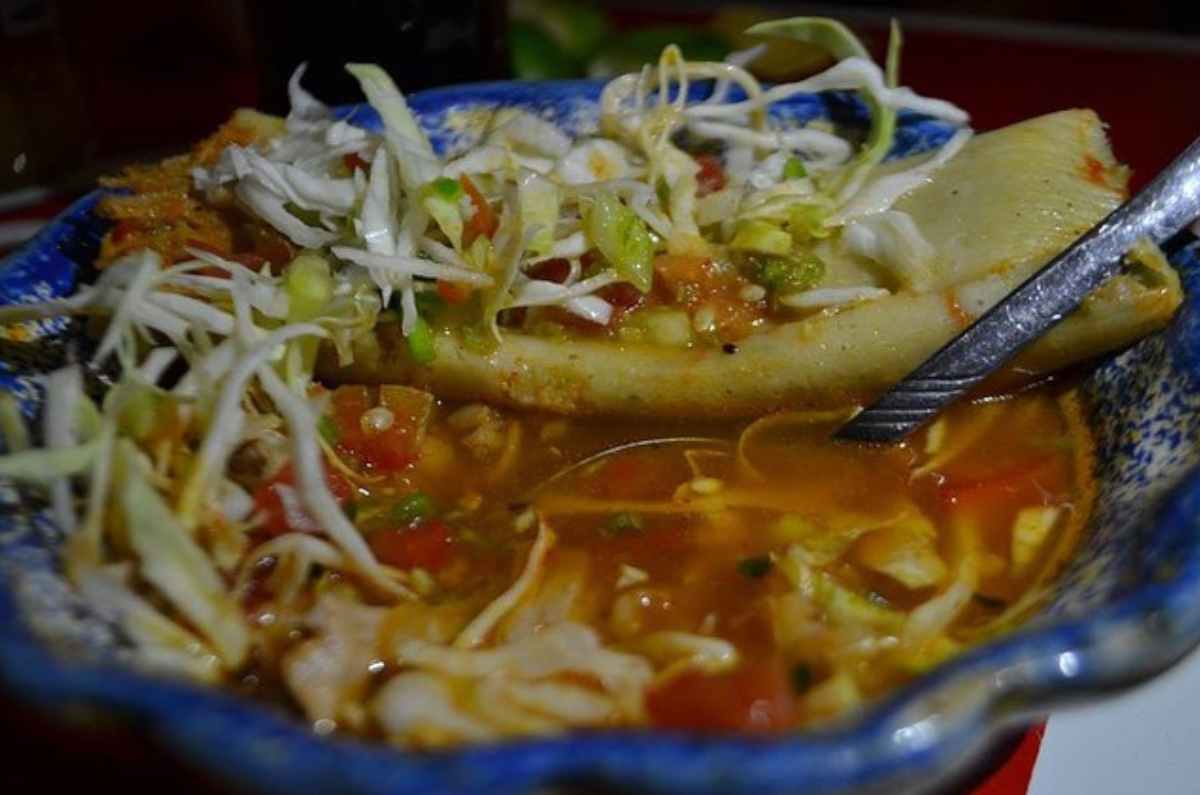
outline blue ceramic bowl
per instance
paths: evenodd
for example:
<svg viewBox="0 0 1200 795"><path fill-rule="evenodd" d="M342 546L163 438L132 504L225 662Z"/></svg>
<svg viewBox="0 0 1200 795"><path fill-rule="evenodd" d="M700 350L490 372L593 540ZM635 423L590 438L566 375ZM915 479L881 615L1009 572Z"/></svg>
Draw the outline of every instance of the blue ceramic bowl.
<svg viewBox="0 0 1200 795"><path fill-rule="evenodd" d="M0 481L0 679L13 693L50 709L72 710L85 707L130 717L185 758L242 787L267 792L360 795L544 791L549 788L597 785L627 792L696 793L863 793L932 789L949 781L1001 735L1061 705L1125 687L1165 670L1200 641L1200 410L1200 242L1176 241L1173 260L1184 276L1189 298L1169 329L1100 364L1083 383L1098 444L1100 495L1088 538L1048 597L1045 609L1019 632L955 659L843 725L782 740L697 738L661 733L598 733L514 742L431 754L411 754L358 741L317 737L299 720L219 691L146 675L127 666L120 636L76 598L56 571L55 550L63 537L37 506ZM595 123L596 82L486 84L428 91L410 99L440 149L450 151L470 140L488 114L459 111L514 106L536 111L577 132ZM26 248L0 265L0 303L27 301L65 294L86 275L106 225L93 214L97 193L75 204ZM21 359L22 347L1 346L0 385L26 396L31 413L40 395L35 376L68 351L76 325L46 322L36 357ZM865 110L848 96L797 97L776 112L799 121L821 117L861 125ZM951 131L945 124L908 115L902 120L894 156L922 151L943 143ZM365 126L379 125L371 109L357 106L342 112Z"/></svg>

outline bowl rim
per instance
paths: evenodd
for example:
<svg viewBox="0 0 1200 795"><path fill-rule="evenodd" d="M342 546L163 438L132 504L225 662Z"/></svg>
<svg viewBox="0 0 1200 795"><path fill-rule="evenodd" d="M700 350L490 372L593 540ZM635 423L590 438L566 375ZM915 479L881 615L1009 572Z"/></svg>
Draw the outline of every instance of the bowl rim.
<svg viewBox="0 0 1200 795"><path fill-rule="evenodd" d="M1143 585L1083 617L1020 630L956 657L867 709L848 723L772 740L737 737L701 737L646 731L582 733L417 754L355 739L318 737L300 722L224 690L152 676L113 662L73 662L61 659L42 644L27 625L5 569L0 572L0 685L22 700L54 711L84 705L138 720L179 756L240 785L267 792L375 794L491 791L524 792L564 782L588 782L660 792L698 793L718 790L731 793L894 791L897 787L930 788L952 780L997 738L1062 706L1124 688L1165 671L1200 642L1200 540L1172 580ZM19 298L22 275L55 255L71 266L64 252L96 217L91 213L103 191L93 191L63 212L23 248L0 261L0 304ZM601 81L486 82L413 93L409 103L422 116L462 102L513 101L514 93L572 98L597 94ZM1153 527L1180 526L1200 535L1200 467L1185 474L1153 514ZM1200 272L1199 241L1180 249ZM1188 360L1186 372L1200 382L1200 361ZM348 118L365 105L341 109Z"/></svg>

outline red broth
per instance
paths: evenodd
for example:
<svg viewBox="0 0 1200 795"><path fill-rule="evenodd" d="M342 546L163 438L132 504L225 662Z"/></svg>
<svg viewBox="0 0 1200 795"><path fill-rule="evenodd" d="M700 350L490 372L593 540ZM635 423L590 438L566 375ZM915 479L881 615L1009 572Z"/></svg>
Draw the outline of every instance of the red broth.
<svg viewBox="0 0 1200 795"><path fill-rule="evenodd" d="M333 488L382 563L414 571L411 580L437 615L458 614L458 627L511 586L524 567L540 524L556 536L532 598L555 603L539 621L569 620L589 626L610 648L655 659L664 638L706 647L687 660L663 664L644 691L644 725L703 731L784 732L843 715L977 642L1011 626L1027 615L1076 545L1092 501L1091 444L1073 394L1044 387L1006 399L958 406L904 445L876 448L827 441L840 416L774 415L751 425L672 428L508 413L482 406L435 405L423 440L399 466L364 455L359 415L381 400L378 390L352 387L334 393L331 436L342 459L351 490ZM282 619L256 622L265 636L258 667L272 681L296 644L310 637L297 616L331 590L368 605L386 602L345 575L326 573L306 583L298 608L280 609L265 575L247 607ZM378 639L380 657L411 629L413 606L394 607ZM350 699L364 704L396 668L390 665ZM370 733L378 728L364 718L338 724ZM437 745L449 739L423 735L406 741ZM511 619L492 632L501 639L513 629Z"/></svg>

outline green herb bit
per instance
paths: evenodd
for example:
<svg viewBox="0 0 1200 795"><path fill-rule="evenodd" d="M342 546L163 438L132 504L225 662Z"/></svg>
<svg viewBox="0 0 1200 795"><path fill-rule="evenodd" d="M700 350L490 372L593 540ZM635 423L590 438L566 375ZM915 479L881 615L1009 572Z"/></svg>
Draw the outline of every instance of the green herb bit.
<svg viewBox="0 0 1200 795"><path fill-rule="evenodd" d="M765 555L750 557L741 559L737 564L738 571L744 576L751 579L759 579L765 576L770 570L773 564L769 556Z"/></svg>
<svg viewBox="0 0 1200 795"><path fill-rule="evenodd" d="M461 185L458 181L448 177L439 177L430 184L430 192L438 198L450 202L456 202L463 194L463 189Z"/></svg>
<svg viewBox="0 0 1200 795"><path fill-rule="evenodd" d="M422 491L416 491L399 500L393 507L391 511L391 518L397 525L408 526L420 520L428 518L434 515L436 508L431 498Z"/></svg>
<svg viewBox="0 0 1200 795"><path fill-rule="evenodd" d="M337 443L339 438L339 434L334 420L328 415L322 414L318 420L317 429L322 438L329 444L333 445Z"/></svg>
<svg viewBox="0 0 1200 795"><path fill-rule="evenodd" d="M427 323L418 316L412 329L406 338L411 356L419 365L427 365L433 362L435 355L433 334Z"/></svg>
<svg viewBox="0 0 1200 795"><path fill-rule="evenodd" d="M319 227L321 224L320 212L303 208L296 204L291 202L284 203L284 209L290 214L308 226Z"/></svg>
<svg viewBox="0 0 1200 795"><path fill-rule="evenodd" d="M796 694L803 694L811 687L815 678L813 671L806 663L798 663L791 668L790 675L790 679L793 689Z"/></svg>
<svg viewBox="0 0 1200 795"><path fill-rule="evenodd" d="M644 521L640 515L630 512L620 512L610 517L601 527L601 532L609 536L617 536L632 532L641 531L644 527Z"/></svg>
<svg viewBox="0 0 1200 795"><path fill-rule="evenodd" d="M786 162L783 169L782 176L785 181L803 178L809 176L803 161L797 157L791 157Z"/></svg>
<svg viewBox="0 0 1200 795"><path fill-rule="evenodd" d="M752 280L774 292L789 293L808 289L815 285L825 275L825 265L817 256L796 257L765 257L755 259L751 271Z"/></svg>
<svg viewBox="0 0 1200 795"><path fill-rule="evenodd" d="M357 502L350 501L344 504L343 507L343 511L347 519L352 522L356 521L359 511L359 506Z"/></svg>

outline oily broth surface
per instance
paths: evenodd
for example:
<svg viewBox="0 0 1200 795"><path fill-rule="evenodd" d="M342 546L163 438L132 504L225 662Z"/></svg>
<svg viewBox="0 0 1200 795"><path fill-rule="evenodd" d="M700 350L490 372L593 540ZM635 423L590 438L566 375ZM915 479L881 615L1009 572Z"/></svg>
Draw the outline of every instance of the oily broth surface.
<svg viewBox="0 0 1200 795"><path fill-rule="evenodd" d="M717 637L734 645L742 660L772 660L793 671L804 668L804 689L817 689L837 672L852 676L864 698L874 697L915 676L938 660L898 656L887 642L845 655L838 614L814 614L802 645L781 637L779 605L797 588L782 572L780 560L797 541L796 526L818 540L819 570L869 604L904 616L935 596L941 587L910 588L865 564L862 550L872 532L915 510L933 524L940 558L953 562L965 533L981 551L977 590L945 634L959 648L1022 619L1073 549L1091 503L1091 445L1073 394L1042 387L1004 400L956 406L940 423L900 446L876 448L827 441L836 420L782 419L738 441L746 426L667 426L645 423L580 421L486 410L500 447L483 453L466 440L478 429L463 427L461 406L438 405L419 462L404 475L358 489L353 516L367 538L390 530L389 507L415 489L430 495L452 536L453 560L430 577L428 601L477 612L513 583L528 556L538 520L553 530L559 540L547 559L544 578L568 584L574 596L571 619L591 625L608 643L635 649L640 638L663 630ZM1032 561L1017 571L1011 563L1013 525L1019 511L1032 506L1057 506L1060 515ZM256 676L266 683L299 635L293 631L265 644ZM834 716L840 708L807 703L801 691L793 725L802 726ZM353 587L335 574L311 589Z"/></svg>

